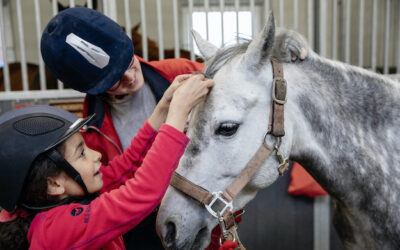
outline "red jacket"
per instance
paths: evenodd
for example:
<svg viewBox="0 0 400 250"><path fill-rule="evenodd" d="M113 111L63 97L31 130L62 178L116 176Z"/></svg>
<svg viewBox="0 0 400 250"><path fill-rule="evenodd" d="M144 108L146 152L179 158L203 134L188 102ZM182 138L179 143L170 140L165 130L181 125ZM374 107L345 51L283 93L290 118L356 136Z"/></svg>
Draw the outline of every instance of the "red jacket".
<svg viewBox="0 0 400 250"><path fill-rule="evenodd" d="M111 161L109 165L101 168L103 175L104 185L100 196L86 205L75 203L59 206L36 215L29 229L28 238L31 249L125 249L121 235L133 228L142 220L151 213L160 202L169 184L170 180L187 145L189 140L185 135L169 125L163 124L158 133L146 122L132 141L132 145L120 156ZM138 168L133 179L127 178L134 168Z"/></svg>
<svg viewBox="0 0 400 250"><path fill-rule="evenodd" d="M89 124L87 133L84 134L85 141L90 148L102 153L102 163L105 165L116 156L122 154L122 146L112 121L110 110L108 105L99 98L91 95L87 95L84 102L83 116L85 117L93 113L97 113L95 119ZM160 61L146 62L142 58L137 57L140 61L145 81L149 84L158 102L169 85L177 75L192 73L203 70L204 65L200 63L181 58L175 59L168 59Z"/></svg>

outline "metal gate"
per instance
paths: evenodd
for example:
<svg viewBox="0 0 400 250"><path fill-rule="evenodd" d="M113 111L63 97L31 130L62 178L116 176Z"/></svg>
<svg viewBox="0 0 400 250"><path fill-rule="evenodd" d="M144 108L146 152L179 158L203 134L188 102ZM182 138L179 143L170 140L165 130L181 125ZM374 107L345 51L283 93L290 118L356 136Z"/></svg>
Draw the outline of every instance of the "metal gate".
<svg viewBox="0 0 400 250"><path fill-rule="evenodd" d="M164 59L164 48L168 47L173 49L175 57L179 57L181 48L190 51L190 58L195 59L192 39L189 38L189 31L195 21L193 13L205 13L205 35L208 36L210 27L217 25L223 30L227 25L223 14L217 23L210 23L209 16L214 12L225 13L229 11L237 14L236 31L239 31L240 11L248 11L251 15L251 36L255 35L262 26L268 12L273 9L278 25L297 30L307 38L312 48L323 56L368 68L384 73L399 73L400 63L400 0L244 0L126 0L122 1L110 0L90 0L86 1L70 0L1 0L0 10L2 57L2 88L0 85L0 100L43 98L77 97L82 95L72 90L66 89L60 81L55 89L49 90L46 80L45 68L41 59L39 47L41 33L47 22L59 11L59 3L65 7L82 5L99 10L109 16L123 26L130 37L133 24L139 23L142 37L142 56L148 60L148 45L145 41L148 37L157 43L159 59ZM18 90L10 84L10 64L19 64L22 86ZM36 85L33 91L30 77L30 68L37 67Z"/></svg>

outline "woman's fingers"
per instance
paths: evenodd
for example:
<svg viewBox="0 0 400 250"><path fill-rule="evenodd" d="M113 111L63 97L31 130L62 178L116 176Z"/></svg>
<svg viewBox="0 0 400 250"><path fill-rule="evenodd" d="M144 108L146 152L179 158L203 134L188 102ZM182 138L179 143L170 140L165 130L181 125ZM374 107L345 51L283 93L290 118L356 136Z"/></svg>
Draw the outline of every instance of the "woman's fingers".
<svg viewBox="0 0 400 250"><path fill-rule="evenodd" d="M190 74L184 74L176 76L173 82L181 83L181 82L186 80L190 78L192 75Z"/></svg>
<svg viewBox="0 0 400 250"><path fill-rule="evenodd" d="M210 88L214 86L215 84L214 80L210 79L207 79L206 81L205 79L205 83L208 88Z"/></svg>

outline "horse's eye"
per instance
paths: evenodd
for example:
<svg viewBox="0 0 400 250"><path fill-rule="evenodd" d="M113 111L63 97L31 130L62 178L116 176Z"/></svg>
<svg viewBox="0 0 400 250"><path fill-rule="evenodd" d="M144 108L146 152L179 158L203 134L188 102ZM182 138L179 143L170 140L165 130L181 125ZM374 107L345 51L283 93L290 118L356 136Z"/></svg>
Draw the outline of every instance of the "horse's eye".
<svg viewBox="0 0 400 250"><path fill-rule="evenodd" d="M234 135L237 131L239 127L239 125L238 123L228 122L224 122L226 123L221 123L215 132L216 135L229 136L230 136Z"/></svg>

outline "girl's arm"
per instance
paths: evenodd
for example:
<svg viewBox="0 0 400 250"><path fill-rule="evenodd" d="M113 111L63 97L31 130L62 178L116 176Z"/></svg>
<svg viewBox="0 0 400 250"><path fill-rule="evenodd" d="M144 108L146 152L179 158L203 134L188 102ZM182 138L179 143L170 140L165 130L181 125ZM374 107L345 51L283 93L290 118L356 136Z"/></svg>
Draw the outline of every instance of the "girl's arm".
<svg viewBox="0 0 400 250"><path fill-rule="evenodd" d="M160 202L169 184L172 175L176 168L189 140L184 134L172 127L165 124L161 128L141 167L136 172L134 178L127 180L125 184L109 192L105 192L87 205L77 203L57 207L36 216L31 225L28 236L31 245L41 249L100 249L107 243L130 230L148 216Z"/></svg>
<svg viewBox="0 0 400 250"><path fill-rule="evenodd" d="M143 159L150 148L162 124L166 121L169 109L175 90L179 88L191 75L181 75L177 77L166 91L154 110L152 114L139 131L137 135L132 139L130 147L125 150L124 154L115 157L109 164L110 167L104 165L101 169L104 184L101 193L111 190L118 187L132 177L132 173L136 171L138 167L142 164ZM186 117L187 110L182 109L181 115ZM171 112L176 113L175 108L171 108ZM202 77L197 77L198 79L202 79Z"/></svg>
<svg viewBox="0 0 400 250"><path fill-rule="evenodd" d="M108 166L102 166L100 169L103 175L103 186L100 193L111 190L118 187L129 179L132 178L133 174L141 164L147 152L150 148L154 140L158 133L150 124L147 120L132 140L131 144L124 152L122 155L118 155L110 162Z"/></svg>

